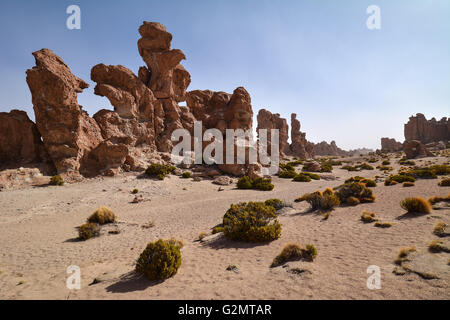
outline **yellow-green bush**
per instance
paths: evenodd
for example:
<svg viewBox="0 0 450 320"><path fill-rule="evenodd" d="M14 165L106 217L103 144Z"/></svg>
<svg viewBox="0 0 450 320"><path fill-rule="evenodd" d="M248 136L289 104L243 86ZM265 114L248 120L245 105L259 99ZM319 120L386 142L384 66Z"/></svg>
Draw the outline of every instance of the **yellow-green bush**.
<svg viewBox="0 0 450 320"><path fill-rule="evenodd" d="M369 212L365 210L362 212L361 219L364 223L371 223L379 220L376 218L376 214L373 212Z"/></svg>
<svg viewBox="0 0 450 320"><path fill-rule="evenodd" d="M359 204L360 204L360 202L358 198L351 196L347 198L345 203L351 206L355 206Z"/></svg>
<svg viewBox="0 0 450 320"><path fill-rule="evenodd" d="M186 171L182 173L182 178L186 179L191 178L192 174L190 171Z"/></svg>
<svg viewBox="0 0 450 320"><path fill-rule="evenodd" d="M436 236L442 237L446 236L448 234L446 230L447 230L448 226L447 224L441 221L441 222L436 223L436 224L434 227L433 234L438 235Z"/></svg>
<svg viewBox="0 0 450 320"><path fill-rule="evenodd" d="M408 211L408 213L430 213L432 209L431 206L430 202L421 197L410 197L412 198L407 198L401 201L400 205L403 209Z"/></svg>
<svg viewBox="0 0 450 320"><path fill-rule="evenodd" d="M296 202L307 201L311 206L312 210L321 210L323 211L330 210L340 205L340 201L338 197L334 193L332 189L328 189L324 192L318 191L304 195L300 198L296 200Z"/></svg>
<svg viewBox="0 0 450 320"><path fill-rule="evenodd" d="M62 186L64 185L64 181L62 177L59 175L54 175L56 176L52 176L50 180L50 185L58 186Z"/></svg>
<svg viewBox="0 0 450 320"><path fill-rule="evenodd" d="M317 255L317 250L313 245L309 244L304 247L296 243L291 243L286 245L278 256L276 256L271 265L271 267L276 267L284 264L290 261L298 261L303 259L309 261L313 261Z"/></svg>
<svg viewBox="0 0 450 320"><path fill-rule="evenodd" d="M84 241L89 239L93 237L99 236L100 232L100 228L98 224L96 223L91 223L89 222L82 225L78 228L79 235L79 239Z"/></svg>
<svg viewBox="0 0 450 320"><path fill-rule="evenodd" d="M450 186L450 178L446 178L444 179L439 182L439 186L445 187L446 186Z"/></svg>
<svg viewBox="0 0 450 320"><path fill-rule="evenodd" d="M385 180L385 186L389 186L394 185L392 182L400 183L407 182L414 182L417 180L413 177L408 175L401 174L397 174L399 175L393 175L389 177Z"/></svg>
<svg viewBox="0 0 450 320"><path fill-rule="evenodd" d="M271 182L272 182L271 178L266 178L258 177L254 179L252 179L247 176L243 176L245 177L242 177L238 180L237 185L238 189L252 189L264 191L269 191L273 190L274 186Z"/></svg>
<svg viewBox="0 0 450 320"><path fill-rule="evenodd" d="M353 182L349 183L339 186L336 190L336 194L339 198L342 203L346 203L348 198L353 197L357 198L361 203L369 203L375 201L375 197L372 190L366 187L363 183Z"/></svg>
<svg viewBox="0 0 450 320"><path fill-rule="evenodd" d="M275 240L279 238L281 234L281 225L277 218L275 208L262 202L251 202L247 203L233 204L223 217L223 232L229 239L247 242L263 242Z"/></svg>
<svg viewBox="0 0 450 320"><path fill-rule="evenodd" d="M175 166L171 166L166 164L160 164L154 163L156 164L152 164L146 169L145 174L151 177L155 177L159 179L160 180L164 180L164 179L167 175L172 173L176 168Z"/></svg>
<svg viewBox="0 0 450 320"><path fill-rule="evenodd" d="M145 275L149 280L162 280L167 279L175 275L181 265L182 259L181 255L180 244L173 240L166 241L161 239L153 243L149 243L138 259L136 265L136 271L141 274Z"/></svg>
<svg viewBox="0 0 450 320"><path fill-rule="evenodd" d="M283 202L279 199L273 198L275 199L269 199L264 202L265 204L265 205L274 207L276 211L279 210L284 207Z"/></svg>
<svg viewBox="0 0 450 320"><path fill-rule="evenodd" d="M110 223L114 223L116 221L116 217L113 211L105 206L98 209L88 218L88 222L95 223L97 223L101 225Z"/></svg>
<svg viewBox="0 0 450 320"><path fill-rule="evenodd" d="M297 174L294 178L293 181L300 182L310 182L312 180L310 176L303 174L305 173L299 173L301 174Z"/></svg>
<svg viewBox="0 0 450 320"><path fill-rule="evenodd" d="M246 176L243 176L238 180L237 185L238 189L252 189L253 187L253 181L250 177Z"/></svg>

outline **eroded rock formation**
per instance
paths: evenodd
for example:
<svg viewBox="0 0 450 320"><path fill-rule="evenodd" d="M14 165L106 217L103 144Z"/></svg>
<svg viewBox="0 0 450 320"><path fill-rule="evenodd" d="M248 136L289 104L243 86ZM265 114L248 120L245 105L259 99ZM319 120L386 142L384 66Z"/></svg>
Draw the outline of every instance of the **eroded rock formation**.
<svg viewBox="0 0 450 320"><path fill-rule="evenodd" d="M333 141L329 144L325 141L313 145L315 146L314 147L314 154L317 156L346 156L350 154L346 151L341 149L337 146L335 141Z"/></svg>
<svg viewBox="0 0 450 320"><path fill-rule="evenodd" d="M293 155L302 159L314 158L314 144L306 140L306 133L300 132L301 126L300 122L297 118L297 114L291 114L291 140L292 140L290 148L292 155Z"/></svg>
<svg viewBox="0 0 450 320"><path fill-rule="evenodd" d="M427 149L420 141L416 140L408 140L410 141L405 141L403 145L403 150L405 154L407 159L412 159L430 156L434 155L429 151Z"/></svg>
<svg viewBox="0 0 450 320"><path fill-rule="evenodd" d="M289 127L287 123L286 119L280 117L280 114L272 114L269 110L261 109L258 114L257 118L258 124L257 131L260 138L260 129L267 129L267 149L270 155L271 151L271 129L279 129L279 147L280 155L284 156L290 153L290 147L288 142L289 136Z"/></svg>
<svg viewBox="0 0 450 320"><path fill-rule="evenodd" d="M431 142L446 141L450 140L450 120L445 117L438 121L434 118L427 120L423 114L419 113L417 115L409 118L409 121L404 127L405 140L417 140L424 144L430 143Z"/></svg>
<svg viewBox="0 0 450 320"><path fill-rule="evenodd" d="M402 150L403 149L403 145L401 142L397 142L395 139L391 138L381 138L381 151L384 152L397 152Z"/></svg>
<svg viewBox="0 0 450 320"><path fill-rule="evenodd" d="M0 112L0 167L3 165L10 165L19 166L33 163L48 162L48 155L41 140L41 136L37 129L36 125L30 120L26 112L17 110L12 110L10 113Z"/></svg>

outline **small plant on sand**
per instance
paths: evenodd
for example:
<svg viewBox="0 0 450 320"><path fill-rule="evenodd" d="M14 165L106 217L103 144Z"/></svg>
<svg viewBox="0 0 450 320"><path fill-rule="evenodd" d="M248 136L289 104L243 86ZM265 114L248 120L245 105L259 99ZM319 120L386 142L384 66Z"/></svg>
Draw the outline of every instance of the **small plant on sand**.
<svg viewBox="0 0 450 320"><path fill-rule="evenodd" d="M429 201L421 197L413 197L411 198L407 198L401 201L400 206L409 213L420 213L425 214L430 213L432 209Z"/></svg>
<svg viewBox="0 0 450 320"><path fill-rule="evenodd" d="M431 240L428 246L429 251L434 253L445 252L450 252L449 248L448 248L442 240Z"/></svg>
<svg viewBox="0 0 450 320"><path fill-rule="evenodd" d="M308 176L313 180L319 180L321 179L319 175L314 173L308 172L304 172L300 173L300 174Z"/></svg>
<svg viewBox="0 0 450 320"><path fill-rule="evenodd" d="M132 192L132 194L136 194L140 192L139 191L138 189L133 189Z"/></svg>
<svg viewBox="0 0 450 320"><path fill-rule="evenodd" d="M392 227L392 223L388 222L376 222L375 225L375 227L382 228L388 228Z"/></svg>
<svg viewBox="0 0 450 320"><path fill-rule="evenodd" d="M274 207L276 211L277 211L283 208L284 206L283 202L279 199L275 198L273 199L269 199L265 201L265 205Z"/></svg>
<svg viewBox="0 0 450 320"><path fill-rule="evenodd" d="M186 171L182 173L182 178L187 179L191 178L192 174L190 171Z"/></svg>
<svg viewBox="0 0 450 320"><path fill-rule="evenodd" d="M324 192L318 191L312 193L306 194L296 200L296 202L300 202L305 201L311 205L311 209L314 211L318 210L323 211L328 211L340 205L340 201L332 189L328 188Z"/></svg>
<svg viewBox="0 0 450 320"><path fill-rule="evenodd" d="M88 218L88 222L95 223L97 223L101 225L110 223L114 223L116 221L116 217L113 211L106 207L102 207L98 209Z"/></svg>
<svg viewBox="0 0 450 320"><path fill-rule="evenodd" d="M450 202L450 193L449 195L445 197L439 196L430 197L428 200L428 202L432 205L433 205L440 202Z"/></svg>
<svg viewBox="0 0 450 320"><path fill-rule="evenodd" d="M317 249L312 245L306 245L306 247L302 247L302 246L296 243L291 243L286 245L278 256L276 256L271 265L272 268L277 267L291 261L297 261L302 260L313 261L317 255Z"/></svg>
<svg viewBox="0 0 450 320"><path fill-rule="evenodd" d="M300 173L296 175L293 179L293 181L298 182L310 182L312 180L310 176L304 174L304 173Z"/></svg>
<svg viewBox="0 0 450 320"><path fill-rule="evenodd" d="M347 198L345 203L350 206L355 206L359 204L360 204L360 202L358 198L351 196Z"/></svg>
<svg viewBox="0 0 450 320"><path fill-rule="evenodd" d="M342 169L346 170L350 172L356 171L360 171L359 170L357 167L349 165L346 165L341 168Z"/></svg>
<svg viewBox="0 0 450 320"><path fill-rule="evenodd" d="M321 164L320 172L332 172L333 168L333 167L330 162L325 162Z"/></svg>
<svg viewBox="0 0 450 320"><path fill-rule="evenodd" d="M443 187L447 187L450 186L450 178L446 178L444 179L439 182L439 186Z"/></svg>
<svg viewBox="0 0 450 320"><path fill-rule="evenodd" d="M373 194L373 191L365 186L363 183L353 182L349 183L339 186L336 190L336 194L342 203L347 203L347 198L353 197L357 198L361 203L369 203L374 202L376 198Z"/></svg>
<svg viewBox="0 0 450 320"><path fill-rule="evenodd" d="M138 259L136 265L136 271L141 274L144 274L149 280L162 280L167 279L175 275L181 265L182 260L181 255L181 246L174 241L170 240L166 241L161 239L153 243L149 243Z"/></svg>
<svg viewBox="0 0 450 320"><path fill-rule="evenodd" d="M428 168L437 175L449 175L450 173L450 165L444 164L440 165L433 165Z"/></svg>
<svg viewBox="0 0 450 320"><path fill-rule="evenodd" d="M364 163L358 166L360 169L361 170L374 170L374 167L366 163Z"/></svg>
<svg viewBox="0 0 450 320"><path fill-rule="evenodd" d="M384 160L382 163L383 166L388 166L392 163L388 160Z"/></svg>
<svg viewBox="0 0 450 320"><path fill-rule="evenodd" d="M208 237L208 233L204 232L200 232L198 236L198 240L200 241L203 240L207 235Z"/></svg>
<svg viewBox="0 0 450 320"><path fill-rule="evenodd" d="M376 219L376 214L373 212L369 212L365 210L362 212L361 219L364 223L370 223L378 221L377 217Z"/></svg>
<svg viewBox="0 0 450 320"><path fill-rule="evenodd" d="M78 228L79 235L79 239L84 241L89 239L100 235L100 226L96 223L89 223L89 222L82 225Z"/></svg>
<svg viewBox="0 0 450 320"><path fill-rule="evenodd" d="M404 182L403 185L403 187L414 187L415 185L415 183L413 182Z"/></svg>
<svg viewBox="0 0 450 320"><path fill-rule="evenodd" d="M393 262L395 262L395 264L400 265L405 261L406 261L408 255L411 253L416 251L416 248L412 246L413 247L404 248L400 249L398 255L397 259Z"/></svg>
<svg viewBox="0 0 450 320"><path fill-rule="evenodd" d="M167 175L172 173L176 168L175 166L171 166L166 164L162 164L154 163L156 164L152 164L146 169L145 174L151 177L155 177L159 179L160 180L164 180L164 179Z"/></svg>
<svg viewBox="0 0 450 320"><path fill-rule="evenodd" d="M442 221L437 223L436 224L434 227L433 234L434 234L440 237L444 237L448 235L448 233L446 230L448 229L448 225Z"/></svg>
<svg viewBox="0 0 450 320"><path fill-rule="evenodd" d="M391 183L393 182L399 183L408 182L415 182L416 180L415 178L407 175L401 174L397 175L395 175L388 177L385 181L385 186L395 185Z"/></svg>
<svg viewBox="0 0 450 320"><path fill-rule="evenodd" d="M361 181L363 182L361 183L364 183L366 187L376 187L377 185L375 181L370 179L365 179Z"/></svg>
<svg viewBox="0 0 450 320"><path fill-rule="evenodd" d="M247 176L243 176L245 177L242 177L238 180L237 185L238 189L252 189L264 191L269 191L273 190L274 186L271 182L272 182L271 178L266 178L258 177L254 179L252 179Z"/></svg>
<svg viewBox="0 0 450 320"><path fill-rule="evenodd" d="M59 175L55 175L51 177L50 182L49 184L51 185L58 186L62 186L64 185L64 181L62 177Z"/></svg>
<svg viewBox="0 0 450 320"><path fill-rule="evenodd" d="M281 234L281 225L278 220L275 212L275 208L262 202L250 202L248 203L233 204L223 217L223 231L225 236L233 240L248 242L263 242L277 240Z"/></svg>

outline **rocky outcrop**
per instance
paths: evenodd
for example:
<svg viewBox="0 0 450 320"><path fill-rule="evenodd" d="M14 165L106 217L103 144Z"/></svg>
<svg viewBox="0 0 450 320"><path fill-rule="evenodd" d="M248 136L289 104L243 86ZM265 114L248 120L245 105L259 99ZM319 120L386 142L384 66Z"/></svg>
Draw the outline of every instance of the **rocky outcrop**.
<svg viewBox="0 0 450 320"><path fill-rule="evenodd" d="M314 154L317 156L347 156L349 153L347 151L343 150L338 147L337 146L335 141L333 141L329 144L324 141L313 145L315 146L314 147Z"/></svg>
<svg viewBox="0 0 450 320"><path fill-rule="evenodd" d="M314 144L306 140L306 133L303 133L299 130L301 129L301 125L298 119L296 114L291 114L291 143L290 148L291 154L302 159L314 158Z"/></svg>
<svg viewBox="0 0 450 320"><path fill-rule="evenodd" d="M403 149L403 145L401 142L397 142L395 139L387 138L381 138L381 151L384 152L397 152L402 150Z"/></svg>
<svg viewBox="0 0 450 320"><path fill-rule="evenodd" d="M267 129L267 150L271 155L271 130L275 129L279 130L279 147L280 155L284 156L290 152L290 147L288 143L289 135L289 127L287 123L286 119L280 117L280 114L273 114L269 111L262 108L259 112L257 117L258 127L257 126L258 137L260 137L260 129Z"/></svg>
<svg viewBox="0 0 450 320"><path fill-rule="evenodd" d="M31 92L37 127L42 137L46 150L59 173L72 173L76 176L80 169L85 156L103 140L98 125L82 108L77 101L77 94L89 86L86 82L72 74L69 68L61 58L57 56L50 50L44 49L33 53L37 65L31 69L27 70L27 82Z"/></svg>
<svg viewBox="0 0 450 320"><path fill-rule="evenodd" d="M424 144L432 142L445 141L450 140L450 120L445 117L438 121L434 118L427 120L423 114L419 113L417 115L409 118L409 121L404 127L405 140L415 140L419 141Z"/></svg>
<svg viewBox="0 0 450 320"><path fill-rule="evenodd" d="M6 165L13 165L16 167L33 163L48 162L48 155L45 149L39 133L36 126L29 118L26 112L17 110L13 110L8 113L0 112L0 167L4 167Z"/></svg>
<svg viewBox="0 0 450 320"><path fill-rule="evenodd" d="M430 156L434 155L429 151L427 149L420 141L416 140L411 140L409 141L405 141L403 145L403 150L405 154L407 159L412 159Z"/></svg>

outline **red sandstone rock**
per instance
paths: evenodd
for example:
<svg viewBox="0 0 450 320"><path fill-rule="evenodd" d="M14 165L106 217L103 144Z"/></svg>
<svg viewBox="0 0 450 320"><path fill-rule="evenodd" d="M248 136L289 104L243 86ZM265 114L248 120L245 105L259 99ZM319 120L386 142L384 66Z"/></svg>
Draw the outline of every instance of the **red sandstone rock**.
<svg viewBox="0 0 450 320"><path fill-rule="evenodd" d="M306 140L306 133L300 132L301 126L300 122L296 119L297 114L291 114L291 138L292 142L290 147L292 155L293 155L302 159L313 158L314 156L314 144Z"/></svg>
<svg viewBox="0 0 450 320"><path fill-rule="evenodd" d="M72 172L76 175L80 168L80 164L85 156L103 140L97 123L84 112L77 102L77 94L88 87L87 83L72 74L63 60L47 48L33 53L36 60L36 66L27 71L27 82L31 91L37 127L42 136L45 147L56 168L59 173L67 173Z"/></svg>
<svg viewBox="0 0 450 320"><path fill-rule="evenodd" d="M279 147L280 155L284 156L290 152L288 141L289 135L289 127L287 123L286 119L280 117L280 114L273 114L269 111L262 108L259 112L257 117L258 125L257 129L258 137L260 137L260 129L267 129L267 149L270 155L271 153L271 147L270 149L271 141L271 129L279 129Z"/></svg>
<svg viewBox="0 0 450 320"><path fill-rule="evenodd" d="M395 139L385 138L381 138L381 151L384 152L395 152L400 151L403 149L403 145L401 142L397 142Z"/></svg>
<svg viewBox="0 0 450 320"><path fill-rule="evenodd" d="M405 141L403 145L403 150L405 153L407 159L413 159L422 157L433 156L433 154L429 151L426 148L420 141L415 140L411 140L409 141Z"/></svg>
<svg viewBox="0 0 450 320"><path fill-rule="evenodd" d="M0 166L7 165L11 165L18 166L33 163L48 162L48 155L41 140L41 136L37 129L36 125L29 119L26 112L17 110L13 110L8 113L0 112Z"/></svg>
<svg viewBox="0 0 450 320"><path fill-rule="evenodd" d="M438 121L434 118L427 120L423 114L419 113L415 116L410 117L409 122L404 126L405 140L417 140L424 144L432 142L445 141L450 140L450 120L445 117Z"/></svg>

